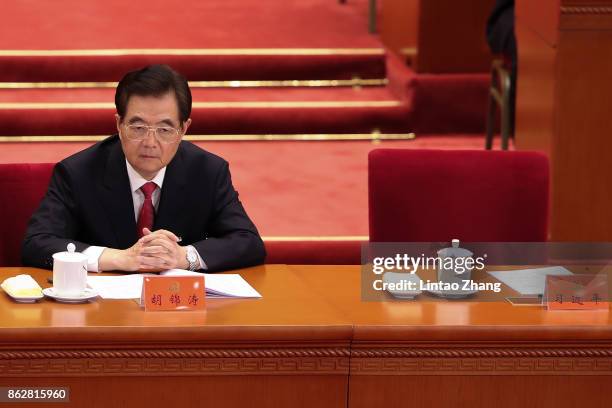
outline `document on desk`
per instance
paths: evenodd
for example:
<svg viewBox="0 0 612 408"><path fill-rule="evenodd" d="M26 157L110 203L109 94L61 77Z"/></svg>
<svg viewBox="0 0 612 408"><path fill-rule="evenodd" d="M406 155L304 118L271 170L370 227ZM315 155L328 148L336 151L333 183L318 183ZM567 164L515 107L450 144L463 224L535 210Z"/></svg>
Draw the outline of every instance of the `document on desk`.
<svg viewBox="0 0 612 408"><path fill-rule="evenodd" d="M205 286L207 296L214 297L237 298L261 298L262 296L243 278L238 274L220 274L202 273L178 269L172 269L160 273L160 275L167 276L196 276L200 275L205 277Z"/></svg>
<svg viewBox="0 0 612 408"><path fill-rule="evenodd" d="M103 299L135 299L140 298L142 290L143 275L139 274L127 274L129 275L111 276L87 276L87 282L88 286L96 290Z"/></svg>
<svg viewBox="0 0 612 408"><path fill-rule="evenodd" d="M261 298L262 296L247 282L238 274L209 274L177 269L165 271L159 274L163 276L196 276L200 275L205 277L205 287L207 296L211 298ZM143 278L143 274L128 274L130 275L110 276L88 276L87 281L88 286L96 290L103 299L135 299L140 298L142 290Z"/></svg>
<svg viewBox="0 0 612 408"><path fill-rule="evenodd" d="M489 274L508 286L523 295L540 295L544 293L546 277L548 275L574 275L570 270L560 266L526 269L502 271L490 271Z"/></svg>

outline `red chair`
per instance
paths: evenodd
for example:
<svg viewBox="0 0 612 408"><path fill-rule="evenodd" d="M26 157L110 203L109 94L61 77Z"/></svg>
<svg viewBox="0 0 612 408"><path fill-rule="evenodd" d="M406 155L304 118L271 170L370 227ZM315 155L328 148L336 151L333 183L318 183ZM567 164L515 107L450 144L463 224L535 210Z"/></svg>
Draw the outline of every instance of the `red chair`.
<svg viewBox="0 0 612 408"><path fill-rule="evenodd" d="M454 238L470 242L538 242L547 240L548 201L549 193L549 170L547 158L542 154L531 152L499 151L463 151L379 149L369 153L369 220L370 242L447 242Z"/></svg>
<svg viewBox="0 0 612 408"><path fill-rule="evenodd" d="M38 206L47 189L54 164L43 163L45 164L0 164L0 266L21 266L21 247L27 224L32 214Z"/></svg>

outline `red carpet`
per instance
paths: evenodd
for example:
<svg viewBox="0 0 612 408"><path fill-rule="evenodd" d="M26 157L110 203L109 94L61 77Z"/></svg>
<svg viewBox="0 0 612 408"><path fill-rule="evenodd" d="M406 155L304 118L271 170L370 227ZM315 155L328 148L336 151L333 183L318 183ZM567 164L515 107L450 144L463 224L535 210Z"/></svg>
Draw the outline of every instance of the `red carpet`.
<svg viewBox="0 0 612 408"><path fill-rule="evenodd" d="M343 5L334 0L186 0L178 4L157 0L127 2L116 0L58 0L51 2L24 0L5 4L0 32L0 82L23 81L117 81L126 71L150 63L168 62L192 81L232 80L388 78L388 86L362 88L338 87L323 88L195 89L192 134L248 134L369 133L376 129L388 133L417 132L416 141L372 143L359 142L199 142L203 147L229 160L236 185L247 208L264 236L367 236L367 153L375 147L482 149L488 79L486 75L417 75L386 51L377 37L367 33L367 0L349 0ZM106 135L114 132L113 88L101 89L0 89L0 136ZM90 143L1 143L0 162L56 162Z"/></svg>
<svg viewBox="0 0 612 408"><path fill-rule="evenodd" d="M212 88L208 89L198 88L192 88L193 102L226 102L249 101L271 102L286 101L373 101L396 100L395 96L387 87L365 87L356 89L349 87L327 88L299 88ZM34 89L0 90L0 103L21 102L19 103L34 102L48 103L105 102L114 107L115 88L95 89Z"/></svg>
<svg viewBox="0 0 612 408"><path fill-rule="evenodd" d="M348 78L388 78L390 86L359 89L342 88L296 89L195 89L192 134L246 134L369 133L375 130L388 133L483 133L488 79L486 75L417 75L384 50L378 38L366 32L368 0L352 0L343 5L333 0L269 0L263 7L259 0L205 1L188 0L175 10L164 1L134 2L61 0L50 3L27 1L9 3L4 11L6 23L0 30L0 81L116 81L128 70L153 62L168 62L192 80L244 80ZM68 89L20 90L0 89L0 121L4 122L0 135L104 135L114 131L112 89ZM94 106L56 105L14 105L20 103L73 103L78 102L108 103ZM162 55L148 55L155 48ZM257 106L243 104L249 101L257 102ZM225 105L218 102L240 102ZM42 55L31 54L38 49Z"/></svg>
<svg viewBox="0 0 612 408"><path fill-rule="evenodd" d="M321 79L384 78L385 70L385 59L384 50L380 47L371 51L373 55L363 55L358 51L344 56L331 49L330 55L313 55L306 51L301 55L219 55L213 51L212 55L169 56L162 51L153 55L142 55L137 52L126 56L57 56L53 55L31 56L17 56L0 54L0 82L23 82L118 81L127 72L151 64L168 64L183 74L190 80L312 80ZM303 52L293 48L290 52ZM241 52L239 49L231 52Z"/></svg>
<svg viewBox="0 0 612 408"><path fill-rule="evenodd" d="M437 133L484 133L488 80L487 74L464 74L417 75L389 54L387 66L389 86L354 88L347 87L317 88L193 88L194 103L192 134L351 133L369 133L376 129L388 133L416 132L420 134ZM0 130L0 136L33 135L105 135L114 131L114 88L72 89L0 89L0 121L6 124ZM77 103L94 103L97 105L77 105ZM245 106L244 102L257 102Z"/></svg>
<svg viewBox="0 0 612 408"><path fill-rule="evenodd" d="M422 148L481 149L484 145L484 135L460 135L438 136L419 136L413 141L384 142L377 144L366 142L214 142L197 144L210 151L220 155L229 161L234 183L247 209L264 236L368 236L367 199L367 155L370 150L378 147L393 148ZM26 145L15 143L6 143L0 150L0 162L55 162L90 145L86 143L30 143Z"/></svg>
<svg viewBox="0 0 612 408"><path fill-rule="evenodd" d="M116 81L128 70L155 62L168 63L182 72L191 80L351 78L354 74L364 78L384 78L384 56L380 42L367 32L367 0L351 0L344 4L328 0L184 0L180 5L163 0L132 1L112 0L57 0L49 2L30 0L3 4L3 23L0 29L0 50L99 50L137 50L126 56L85 54L74 56L53 54L36 56L0 53L0 81ZM166 51L159 51L154 55L143 55L139 49L171 49L212 50L208 55L168 56ZM275 56L260 50L253 56L239 49L273 49L277 53L289 48L292 55ZM323 55L310 55L312 49L362 49L362 51L329 52L324 50ZM363 49L370 49L369 53L363 54ZM235 55L223 55L228 51Z"/></svg>
<svg viewBox="0 0 612 408"><path fill-rule="evenodd" d="M485 119L490 79L488 74L417 74L397 58L393 53L389 53L387 59L387 74L390 91L399 99L408 101L411 107L410 120L410 126L413 131L419 134L426 133L430 134L443 133L485 133L486 124Z"/></svg>
<svg viewBox="0 0 612 408"><path fill-rule="evenodd" d="M179 3L166 0L103 0L55 0L51 1L22 0L3 3L3 21L0 38L0 49L34 49L53 50L62 49L193 48L380 48L380 42L367 33L367 10L368 0L348 0L345 5L334 0L184 0Z"/></svg>
<svg viewBox="0 0 612 408"><path fill-rule="evenodd" d="M366 87L359 89L346 88L250 89L194 89L191 134L214 134L357 133L369 133L376 129L394 133L410 131L409 104L400 102L386 87ZM46 89L42 90L0 90L0 120L5 125L0 130L0 135L104 135L115 132L114 89ZM93 102L97 105L82 105Z"/></svg>

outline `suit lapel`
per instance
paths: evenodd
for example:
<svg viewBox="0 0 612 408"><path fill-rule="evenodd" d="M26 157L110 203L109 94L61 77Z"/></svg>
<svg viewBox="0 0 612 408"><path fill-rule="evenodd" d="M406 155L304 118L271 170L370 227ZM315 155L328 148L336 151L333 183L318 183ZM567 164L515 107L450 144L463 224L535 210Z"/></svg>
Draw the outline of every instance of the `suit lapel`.
<svg viewBox="0 0 612 408"><path fill-rule="evenodd" d="M134 217L134 209L130 185L125 162L125 157L118 141L110 150L103 176L103 187L101 190L101 197L117 242L117 248L124 249L133 245L137 241L136 232L136 223Z"/></svg>
<svg viewBox="0 0 612 408"><path fill-rule="evenodd" d="M154 223L154 229L166 229L178 235L184 234L182 223L185 221L185 215L183 211L186 202L185 191L187 176L181 145L176 154L172 161L168 164L164 178L160 199Z"/></svg>

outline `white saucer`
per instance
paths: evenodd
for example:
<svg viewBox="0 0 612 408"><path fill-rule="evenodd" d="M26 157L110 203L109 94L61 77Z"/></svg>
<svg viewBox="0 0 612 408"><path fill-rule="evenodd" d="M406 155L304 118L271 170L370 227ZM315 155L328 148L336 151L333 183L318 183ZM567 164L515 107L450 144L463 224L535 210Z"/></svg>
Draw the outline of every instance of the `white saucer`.
<svg viewBox="0 0 612 408"><path fill-rule="evenodd" d="M90 288L86 288L81 294L75 295L61 295L57 293L53 287L41 290L44 295L50 297L59 302L66 303L83 303L95 298L98 296L98 292L95 290Z"/></svg>
<svg viewBox="0 0 612 408"><path fill-rule="evenodd" d="M5 290L5 293L12 299L16 302L21 303L34 303L43 298L44 296L42 295L33 297L21 296L14 296L9 292Z"/></svg>
<svg viewBox="0 0 612 408"><path fill-rule="evenodd" d="M426 292L438 297L450 299L457 299L466 298L478 293L478 289L471 289L469 290L426 290Z"/></svg>
<svg viewBox="0 0 612 408"><path fill-rule="evenodd" d="M415 297L419 295L423 291L394 291L388 290L389 293L393 296L398 299L407 299L411 300L416 298Z"/></svg>
<svg viewBox="0 0 612 408"><path fill-rule="evenodd" d="M414 274L406 273L386 272L383 276L383 282L388 283L412 282L415 286L419 287L421 280L418 275ZM422 293L422 290L418 289L411 290L407 289L402 290L400 289L386 289L390 294L396 298L401 299L413 299L417 296Z"/></svg>

